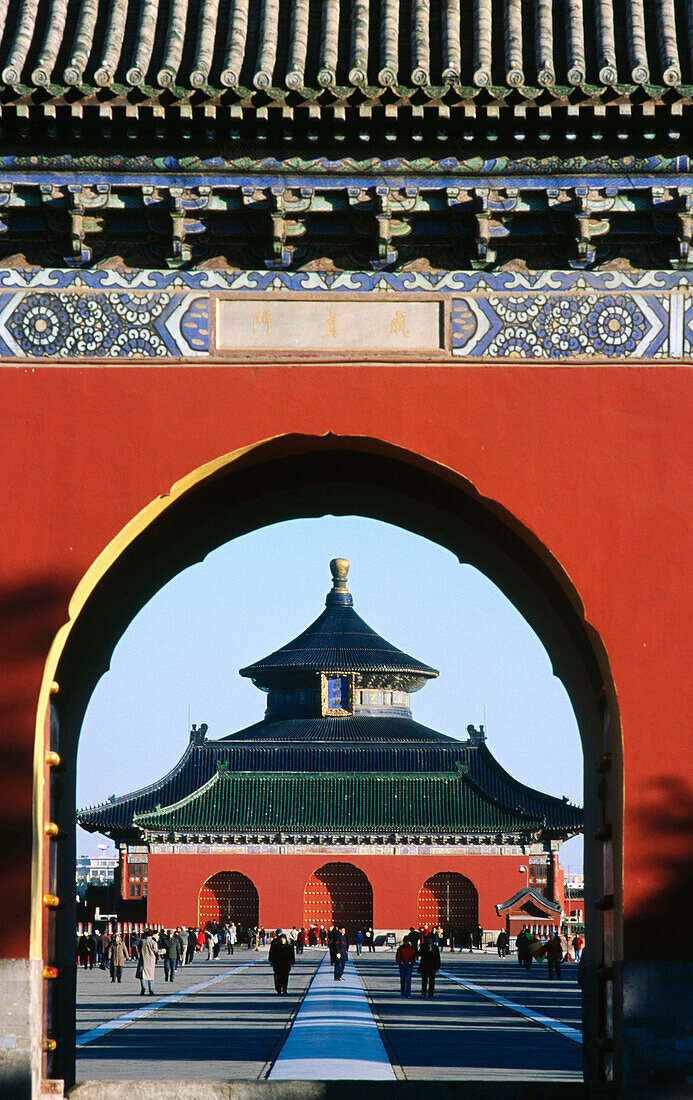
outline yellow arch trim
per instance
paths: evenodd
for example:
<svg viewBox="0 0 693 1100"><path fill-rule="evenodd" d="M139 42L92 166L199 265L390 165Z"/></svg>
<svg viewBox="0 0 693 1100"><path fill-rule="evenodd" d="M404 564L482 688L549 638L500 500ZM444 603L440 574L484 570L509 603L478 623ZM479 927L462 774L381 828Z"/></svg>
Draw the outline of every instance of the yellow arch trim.
<svg viewBox="0 0 693 1100"><path fill-rule="evenodd" d="M142 508L116 535L100 553L77 584L68 606L68 620L57 632L51 644L44 668L39 695L35 726L33 768L33 799L32 812L33 822L31 883L30 958L42 959L44 907L42 903L44 855L48 842L43 834L45 790L45 732L49 717L50 696L54 686L56 671L68 638L84 606L98 584L114 563L136 538L176 501L186 493L222 469L280 436L264 439L226 454L195 469L174 483L169 492L161 495Z"/></svg>

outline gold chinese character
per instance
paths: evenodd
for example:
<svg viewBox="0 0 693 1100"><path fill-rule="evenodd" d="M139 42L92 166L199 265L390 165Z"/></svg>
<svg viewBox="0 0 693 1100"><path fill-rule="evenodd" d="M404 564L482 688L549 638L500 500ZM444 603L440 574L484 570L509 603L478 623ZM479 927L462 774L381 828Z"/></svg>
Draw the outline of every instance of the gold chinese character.
<svg viewBox="0 0 693 1100"><path fill-rule="evenodd" d="M268 336L270 333L271 315L269 310L255 313L253 320L253 332L255 332L258 326L264 324L266 327L266 332Z"/></svg>
<svg viewBox="0 0 693 1100"><path fill-rule="evenodd" d="M396 311L390 326L390 333L393 334L401 333L408 339L410 334L407 328L406 321L404 313L400 311Z"/></svg>
<svg viewBox="0 0 693 1100"><path fill-rule="evenodd" d="M336 339L337 334L336 329L336 314L333 312L329 312L325 324L325 337L330 336Z"/></svg>

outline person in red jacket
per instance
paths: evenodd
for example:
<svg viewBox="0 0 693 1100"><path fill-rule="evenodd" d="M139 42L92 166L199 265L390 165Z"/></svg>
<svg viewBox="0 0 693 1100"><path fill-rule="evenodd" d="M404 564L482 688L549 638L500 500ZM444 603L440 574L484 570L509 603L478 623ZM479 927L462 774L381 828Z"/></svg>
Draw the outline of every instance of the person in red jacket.
<svg viewBox="0 0 693 1100"><path fill-rule="evenodd" d="M397 950L395 960L399 968L401 993L401 997L410 997L411 993L411 984L414 965L416 958L416 952L408 936L405 936L402 943Z"/></svg>

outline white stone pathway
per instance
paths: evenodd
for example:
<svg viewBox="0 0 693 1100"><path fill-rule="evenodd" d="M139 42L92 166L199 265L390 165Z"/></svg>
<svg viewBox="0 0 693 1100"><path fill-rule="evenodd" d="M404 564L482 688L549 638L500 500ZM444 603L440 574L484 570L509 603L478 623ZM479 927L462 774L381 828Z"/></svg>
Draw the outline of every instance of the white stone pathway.
<svg viewBox="0 0 693 1100"><path fill-rule="evenodd" d="M326 954L305 996L287 1039L269 1074L269 1079L302 1080L395 1080L395 1074L389 1060L370 1006L353 964L350 959L341 982L334 982L332 967Z"/></svg>

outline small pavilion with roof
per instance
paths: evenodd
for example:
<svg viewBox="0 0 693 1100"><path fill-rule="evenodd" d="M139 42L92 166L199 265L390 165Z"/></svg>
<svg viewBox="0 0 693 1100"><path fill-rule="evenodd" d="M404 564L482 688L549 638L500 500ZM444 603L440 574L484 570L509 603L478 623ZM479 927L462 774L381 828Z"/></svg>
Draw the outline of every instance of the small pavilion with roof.
<svg viewBox="0 0 693 1100"><path fill-rule="evenodd" d="M297 638L240 671L268 696L263 721L217 741L207 739L207 726L193 726L188 747L172 771L151 786L78 813L81 827L111 836L120 849L121 898L146 898L147 919L153 923L199 925L231 919L244 926L330 925L333 921L387 932L415 925L439 925L457 932L499 925L497 905L517 892L518 874L530 864L542 873L534 885L557 914L563 907L563 878L557 862L561 841L583 829L581 808L526 787L507 774L488 750L484 728L467 727L468 740L461 741L417 723L412 716L409 697L439 673L382 638L357 615L346 582L349 562L339 558L330 562L333 580L322 615Z"/></svg>

